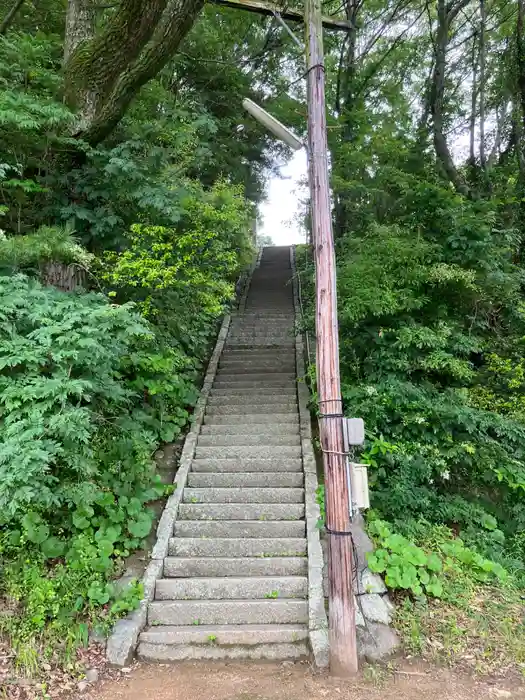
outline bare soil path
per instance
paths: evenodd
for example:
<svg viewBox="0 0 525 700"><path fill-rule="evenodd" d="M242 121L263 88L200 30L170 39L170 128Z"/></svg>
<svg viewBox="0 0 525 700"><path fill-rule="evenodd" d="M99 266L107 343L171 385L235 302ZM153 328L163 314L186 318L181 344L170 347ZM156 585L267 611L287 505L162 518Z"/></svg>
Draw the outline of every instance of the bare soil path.
<svg viewBox="0 0 525 700"><path fill-rule="evenodd" d="M273 664L187 662L175 666L157 665L138 665L128 674L117 680L107 680L88 696L94 700L320 700L384 700L389 697L399 700L498 700L498 698L525 699L525 690L523 686L500 679L475 678L446 670L426 666L403 664L395 671L374 667L368 668L356 679L350 681L331 678L327 675L315 673L307 663Z"/></svg>

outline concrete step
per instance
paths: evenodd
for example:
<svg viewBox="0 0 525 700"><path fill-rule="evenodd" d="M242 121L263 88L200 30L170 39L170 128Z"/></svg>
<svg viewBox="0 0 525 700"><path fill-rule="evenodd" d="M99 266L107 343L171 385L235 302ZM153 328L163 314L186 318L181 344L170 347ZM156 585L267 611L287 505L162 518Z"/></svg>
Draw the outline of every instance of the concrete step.
<svg viewBox="0 0 525 700"><path fill-rule="evenodd" d="M192 472L220 473L259 472L302 472L302 463L301 459L242 459L195 459L192 463Z"/></svg>
<svg viewBox="0 0 525 700"><path fill-rule="evenodd" d="M249 392L248 390L259 388L273 387L277 389L284 388L293 388L296 384L296 379L270 379L264 380L258 375L259 379L242 379L240 378L234 382L228 379L217 377L214 383L214 388L241 388L247 390L247 395ZM241 375L245 377L247 375Z"/></svg>
<svg viewBox="0 0 525 700"><path fill-rule="evenodd" d="M308 606L307 601L288 599L286 600L234 600L227 601L217 600L181 601L154 601L149 605L148 614L148 625L220 625L227 624L231 625L248 624L294 624L301 623L306 624L308 620Z"/></svg>
<svg viewBox="0 0 525 700"><path fill-rule="evenodd" d="M229 331L228 338L232 339L248 337L259 338L270 337L287 338L295 336L293 326L289 325L277 327L270 324L261 324L257 327L247 328L234 328Z"/></svg>
<svg viewBox="0 0 525 700"><path fill-rule="evenodd" d="M294 369L285 369L278 366L274 366L273 371L257 373L257 372L247 372L245 376L251 380L257 380L257 379L266 381L271 379L286 380L296 380L296 374ZM220 368L216 376L220 377L224 380L230 378L232 382L243 381L243 372L232 371L227 368Z"/></svg>
<svg viewBox="0 0 525 700"><path fill-rule="evenodd" d="M294 324L287 319L282 321L278 320L261 320L257 321L249 320L244 320L240 322L234 322L230 325L229 332L230 335L239 334L246 334L250 333L259 334L265 333L284 334L292 333L294 330Z"/></svg>
<svg viewBox="0 0 525 700"><path fill-rule="evenodd" d="M178 511L178 517L183 520L192 520L209 521L222 520L226 521L233 520L252 520L269 521L274 520L291 521L298 520L304 517L305 508L303 503L180 503Z"/></svg>
<svg viewBox="0 0 525 700"><path fill-rule="evenodd" d="M259 447L237 446L227 446L205 447L197 446L195 453L195 458L211 458L215 459L224 458L228 459L235 458L268 458L281 456L284 457L301 457L301 446L273 446Z"/></svg>
<svg viewBox="0 0 525 700"><path fill-rule="evenodd" d="M262 347L269 348L288 348L290 352L295 348L295 339L291 339L286 341L282 341L270 339L252 340L254 339L227 339L225 345L227 352L230 348L235 349L249 350L252 349L258 349Z"/></svg>
<svg viewBox="0 0 525 700"><path fill-rule="evenodd" d="M162 579L156 581L155 600L214 600L245 599L304 599L307 595L307 577L230 577Z"/></svg>
<svg viewBox="0 0 525 700"><path fill-rule="evenodd" d="M232 343L232 344L239 343L250 343L268 345L280 345L287 342L295 342L295 336L290 333L284 333L280 334L274 333L234 333L233 335L229 335L226 341L227 344Z"/></svg>
<svg viewBox="0 0 525 700"><path fill-rule="evenodd" d="M174 528L174 537L208 538L212 537L225 538L267 538L271 537L300 538L305 538L305 521L287 521L277 520L273 521L227 520L214 521L190 520L176 520Z"/></svg>
<svg viewBox="0 0 525 700"><path fill-rule="evenodd" d="M164 561L164 577L215 577L278 576L303 576L307 574L307 557L275 557L271 558L255 557L250 558L234 557L216 558L210 557L167 557Z"/></svg>
<svg viewBox="0 0 525 700"><path fill-rule="evenodd" d="M277 393L281 396L285 397L288 399L296 398L297 392L297 386L295 382L294 384L287 387L272 387L264 386L253 388L249 393L250 395L262 398L266 396L273 396ZM246 388L238 387L235 384L227 387L212 388L210 394L213 397L222 398L230 396L247 396Z"/></svg>
<svg viewBox="0 0 525 700"><path fill-rule="evenodd" d="M228 366L219 368L216 377L220 377L223 381L229 379L233 382L244 381L245 379L267 381L272 379L277 380L291 380L296 381L296 375L294 367L286 368L274 365L271 371L265 371L259 372L250 370L246 372L231 370Z"/></svg>
<svg viewBox="0 0 525 700"><path fill-rule="evenodd" d="M213 637L213 645L227 645L252 646L262 644L293 643L308 640L308 628L304 625L281 625L263 624L261 625L234 625L166 626L148 628L141 633L140 641L155 644L164 644L168 645L179 644L210 644L210 637Z"/></svg>
<svg viewBox="0 0 525 700"><path fill-rule="evenodd" d="M183 503L246 503L250 504L263 503L276 503L280 504L293 503L303 503L304 493L303 488L275 488L185 488L183 495Z"/></svg>
<svg viewBox="0 0 525 700"><path fill-rule="evenodd" d="M208 641L208 644L183 644L171 645L155 644L144 642L139 643L137 651L138 658L148 663L173 663L187 661L229 661L242 660L275 662L279 661L303 659L309 657L309 647L306 641L291 643L273 643L269 644L261 643L257 645L247 646L243 644L227 643L223 646ZM207 635L212 638L216 635Z"/></svg>
<svg viewBox="0 0 525 700"><path fill-rule="evenodd" d="M237 447L235 446L261 446L265 445L278 446L295 446L300 444L300 439L297 430L295 433L281 434L265 434L241 433L225 435L215 434L204 434L199 436L197 445L200 447L219 446Z"/></svg>
<svg viewBox="0 0 525 700"><path fill-rule="evenodd" d="M266 361L270 360L283 359L285 360L290 358L290 352L284 349L260 347L253 350L232 349L224 351L221 356L221 360L227 359L229 361L250 361L250 362L258 360Z"/></svg>
<svg viewBox="0 0 525 700"><path fill-rule="evenodd" d="M252 366L259 366L265 369L272 366L276 370L283 369L288 372L295 372L295 366L293 354L287 351L282 353L272 349L268 353L262 354L258 354L255 352L238 351L240 352L228 352L222 356L219 367L227 370L230 366L236 370L239 366L246 366L251 370Z"/></svg>
<svg viewBox="0 0 525 700"><path fill-rule="evenodd" d="M260 414L271 414L273 418L277 414L287 414L294 418L298 416L297 406L296 402L287 401L271 402L266 401L258 403L241 402L235 400L222 402L216 399L212 400L210 397L208 407L206 412L205 421L212 416L233 414L234 415L241 413L248 419L249 414L254 414L260 421ZM254 397L250 400L254 402Z"/></svg>
<svg viewBox="0 0 525 700"><path fill-rule="evenodd" d="M273 391L271 394L260 395L254 391L248 391L244 388L238 389L232 394L226 393L222 395L214 392L210 396L208 400L208 404L214 407L229 404L242 404L247 405L254 404L256 398L263 405L274 404L297 408L297 400L295 390L295 386L290 386L290 388L280 387L272 387Z"/></svg>
<svg viewBox="0 0 525 700"><path fill-rule="evenodd" d="M208 539L192 538L171 538L169 542L169 556L184 557L211 557L215 558L234 557L261 557L306 556L306 538L273 538L212 538Z"/></svg>
<svg viewBox="0 0 525 700"><path fill-rule="evenodd" d="M279 435L292 436L299 435L299 425L297 420L295 423L288 423L280 424L279 422L271 423L249 423L249 422L229 424L205 425L201 426L201 435L228 435L232 436L245 435L264 436L269 437Z"/></svg>
<svg viewBox="0 0 525 700"><path fill-rule="evenodd" d="M224 375L218 374L214 382L214 388L253 388L282 387L293 388L296 384L296 379L295 375L285 376L277 376L273 374L265 376L259 374L249 375Z"/></svg>
<svg viewBox="0 0 525 700"><path fill-rule="evenodd" d="M283 488L303 487L303 474L299 472L264 472L260 473L256 472L232 473L207 473L191 472L188 476L188 486L192 488L220 488L265 487L272 488L276 487Z"/></svg>
<svg viewBox="0 0 525 700"><path fill-rule="evenodd" d="M288 323L292 328L295 320L294 311L287 308L281 310L273 309L263 310L265 309L255 309L247 310L244 314L233 316L231 322L232 324L239 322L258 324L259 323Z"/></svg>
<svg viewBox="0 0 525 700"><path fill-rule="evenodd" d="M212 415L206 414L204 418L204 426L215 426L222 425L236 427L248 426L254 424L260 425L265 424L271 425L278 424L282 425L286 424L295 426L299 424L299 417L297 411L292 411L285 413L239 413L232 413ZM245 409L238 407L238 411Z"/></svg>
<svg viewBox="0 0 525 700"><path fill-rule="evenodd" d="M241 374L245 375L258 374L270 374L275 373L277 369L282 371L291 373L295 375L295 365L291 360L267 362L257 361L250 364L244 361L240 362L226 362L220 364L220 371L232 374Z"/></svg>
<svg viewBox="0 0 525 700"><path fill-rule="evenodd" d="M278 661L304 658L309 654L306 625L230 625L221 626L201 625L188 627L176 627L166 626L149 628L140 635L137 653L139 658L147 662L167 663L194 660L228 660L247 659L255 661ZM276 632L282 628L283 632Z"/></svg>

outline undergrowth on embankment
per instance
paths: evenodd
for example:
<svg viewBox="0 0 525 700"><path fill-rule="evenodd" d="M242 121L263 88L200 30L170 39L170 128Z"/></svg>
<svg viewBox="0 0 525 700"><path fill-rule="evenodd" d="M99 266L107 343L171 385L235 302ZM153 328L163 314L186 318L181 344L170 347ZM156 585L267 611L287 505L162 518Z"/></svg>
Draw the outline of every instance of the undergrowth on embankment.
<svg viewBox="0 0 525 700"><path fill-rule="evenodd" d="M514 262L504 233L495 231L495 213L485 205L457 198L429 183L397 204L406 219L380 224L372 223L337 240L337 267L342 390L346 415L364 418L367 438L358 460L368 465L371 506L365 517L377 550L369 557L369 568L383 576L397 603L395 623L409 652L473 667L480 671L525 670L525 638L523 624L525 581L525 418L523 392L525 328L520 290L521 268ZM299 248L296 255L306 309L304 324L312 329L314 296L312 258L308 249ZM441 238L436 235L435 226L446 221ZM451 244L461 239L461 248Z"/></svg>

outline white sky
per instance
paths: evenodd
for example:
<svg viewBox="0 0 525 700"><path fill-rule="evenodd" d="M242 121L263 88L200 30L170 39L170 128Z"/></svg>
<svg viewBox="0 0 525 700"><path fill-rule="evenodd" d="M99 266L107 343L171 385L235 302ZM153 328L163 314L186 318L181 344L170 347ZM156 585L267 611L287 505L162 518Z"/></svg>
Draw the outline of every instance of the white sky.
<svg viewBox="0 0 525 700"><path fill-rule="evenodd" d="M275 245L287 245L305 242L306 233L301 221L303 207L301 203L305 199L307 191L306 185L307 171L306 151L304 148L295 152L290 161L280 169L281 177L272 177L269 182L267 192L267 200L259 206L260 223L257 230L260 235L267 235L271 237Z"/></svg>

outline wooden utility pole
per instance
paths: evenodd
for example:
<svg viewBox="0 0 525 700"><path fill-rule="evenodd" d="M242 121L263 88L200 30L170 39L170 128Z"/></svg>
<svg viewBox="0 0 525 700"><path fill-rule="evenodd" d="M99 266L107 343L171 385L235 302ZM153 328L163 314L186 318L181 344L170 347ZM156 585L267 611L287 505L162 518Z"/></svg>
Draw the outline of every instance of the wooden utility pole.
<svg viewBox="0 0 525 700"><path fill-rule="evenodd" d="M352 538L350 532L349 491L344 450L342 401L340 383L335 254L332 226L326 122L325 79L321 7L321 0L305 0L305 20L306 30L309 169L313 242L316 274L316 362L320 415L320 433L325 479L326 528L328 536L330 670L336 676L352 676L358 671L355 618L355 602L352 583L353 573Z"/></svg>
<svg viewBox="0 0 525 700"><path fill-rule="evenodd" d="M330 670L335 675L347 677L355 674L358 670L353 583L353 551L350 527L350 504L343 431L343 420L340 382L335 255L332 226L329 180L326 120L324 56L323 49L323 28L348 31L352 28L352 22L321 16L321 0L305 0L304 18L297 10L283 9L282 5L268 0L210 0L218 4L263 14L273 14L283 19L295 21L303 19L306 27L307 96L308 110L308 162L311 199L311 212L316 278L316 294L317 379L320 410L320 434L325 476L326 527L329 546L329 618Z"/></svg>

